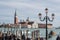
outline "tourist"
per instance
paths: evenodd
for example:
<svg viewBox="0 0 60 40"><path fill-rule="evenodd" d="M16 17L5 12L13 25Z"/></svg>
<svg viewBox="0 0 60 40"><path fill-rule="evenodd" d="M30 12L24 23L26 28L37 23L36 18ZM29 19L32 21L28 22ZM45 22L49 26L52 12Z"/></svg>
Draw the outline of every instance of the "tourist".
<svg viewBox="0 0 60 40"><path fill-rule="evenodd" d="M22 40L25 40L25 35L23 33L22 38Z"/></svg>
<svg viewBox="0 0 60 40"><path fill-rule="evenodd" d="M60 40L60 36L58 35L56 39L56 40Z"/></svg>

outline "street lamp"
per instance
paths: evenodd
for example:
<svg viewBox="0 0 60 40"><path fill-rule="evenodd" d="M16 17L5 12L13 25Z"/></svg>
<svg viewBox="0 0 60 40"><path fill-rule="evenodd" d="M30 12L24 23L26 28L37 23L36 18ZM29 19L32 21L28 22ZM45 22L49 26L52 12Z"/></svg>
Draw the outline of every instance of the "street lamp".
<svg viewBox="0 0 60 40"><path fill-rule="evenodd" d="M40 21L43 21L46 20L46 40L48 40L48 32L47 28L48 29L47 25L48 19L51 23L54 19L54 15L55 17L54 13L52 13L51 17L52 15L52 19L51 21L47 14L48 12L48 8L46 8L45 11L46 15L43 19L43 20L41 18L42 14L40 13L38 14Z"/></svg>

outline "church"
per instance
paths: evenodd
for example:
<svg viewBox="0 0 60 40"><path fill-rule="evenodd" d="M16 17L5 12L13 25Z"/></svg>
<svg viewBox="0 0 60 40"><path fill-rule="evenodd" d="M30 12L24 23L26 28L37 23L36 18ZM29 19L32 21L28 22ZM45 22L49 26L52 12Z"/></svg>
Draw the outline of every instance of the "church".
<svg viewBox="0 0 60 40"><path fill-rule="evenodd" d="M4 24L0 25L0 26L7 27L13 27L26 28L46 28L46 24L41 23L37 23L33 21L30 21L28 16L25 22L24 20L20 21L19 22L18 17L15 9L14 18L14 24L8 24L2 25ZM49 28L52 28L52 24L47 24L48 29Z"/></svg>

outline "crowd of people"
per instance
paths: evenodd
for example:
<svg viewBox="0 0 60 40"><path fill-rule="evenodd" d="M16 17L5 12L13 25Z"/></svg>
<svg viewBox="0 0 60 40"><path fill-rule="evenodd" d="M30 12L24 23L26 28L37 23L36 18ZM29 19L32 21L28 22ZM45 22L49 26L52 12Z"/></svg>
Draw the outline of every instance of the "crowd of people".
<svg viewBox="0 0 60 40"><path fill-rule="evenodd" d="M7 33L3 33L5 34L0 35L0 40L19 40L21 39L17 38L17 36L13 34L9 35Z"/></svg>
<svg viewBox="0 0 60 40"><path fill-rule="evenodd" d="M30 40L32 39L27 37L26 39L25 34L23 34L21 35L21 39L20 38L20 37L14 34L9 32L5 33L0 32L0 40L26 40ZM37 38L34 40L39 40Z"/></svg>
<svg viewBox="0 0 60 40"><path fill-rule="evenodd" d="M7 32L8 33L4 33L0 32L0 40L30 40L32 39L27 37L27 39L25 35L26 34L21 35L21 38L16 35L12 33L11 34ZM53 34L53 32L52 30L49 34L49 38L51 38ZM60 36L58 35L56 39L56 40L60 40ZM40 40L45 40L43 38L38 39ZM34 40L39 40L37 39L39 38L35 38Z"/></svg>
<svg viewBox="0 0 60 40"><path fill-rule="evenodd" d="M10 32L5 33L1 32L0 33L0 40L31 40L33 39L28 37L26 39L26 35L24 34L23 34L20 36L17 35ZM33 40L37 40L39 39L38 38L34 38ZM42 38L41 38L38 40L42 40L44 39Z"/></svg>
<svg viewBox="0 0 60 40"><path fill-rule="evenodd" d="M20 38L19 38L15 35L14 34L8 35L6 34L8 33L3 33L5 34L0 35L0 40L20 40ZM30 38L25 39L25 35L22 35L22 40L30 40Z"/></svg>

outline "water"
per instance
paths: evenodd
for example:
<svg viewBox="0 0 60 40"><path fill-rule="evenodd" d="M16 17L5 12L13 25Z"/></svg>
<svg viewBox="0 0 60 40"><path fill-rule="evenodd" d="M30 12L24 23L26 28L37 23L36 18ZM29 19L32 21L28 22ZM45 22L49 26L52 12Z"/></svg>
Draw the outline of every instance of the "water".
<svg viewBox="0 0 60 40"><path fill-rule="evenodd" d="M25 28L19 29L21 28L2 28L4 27L0 28L0 31L8 33L6 32L8 31L12 31L10 32L15 33L17 29L18 30L22 30L24 34L25 29L26 30L29 30L28 34L29 32L29 37L31 37L31 32L35 30L40 30L40 37L45 37L46 33L45 29L46 30L47 29L41 28L36 29L30 28L32 29ZM48 34L51 30L57 33L56 34L56 35L49 39L47 40L56 40L57 35L60 33L60 29L55 29L51 28L53 29L48 29Z"/></svg>

